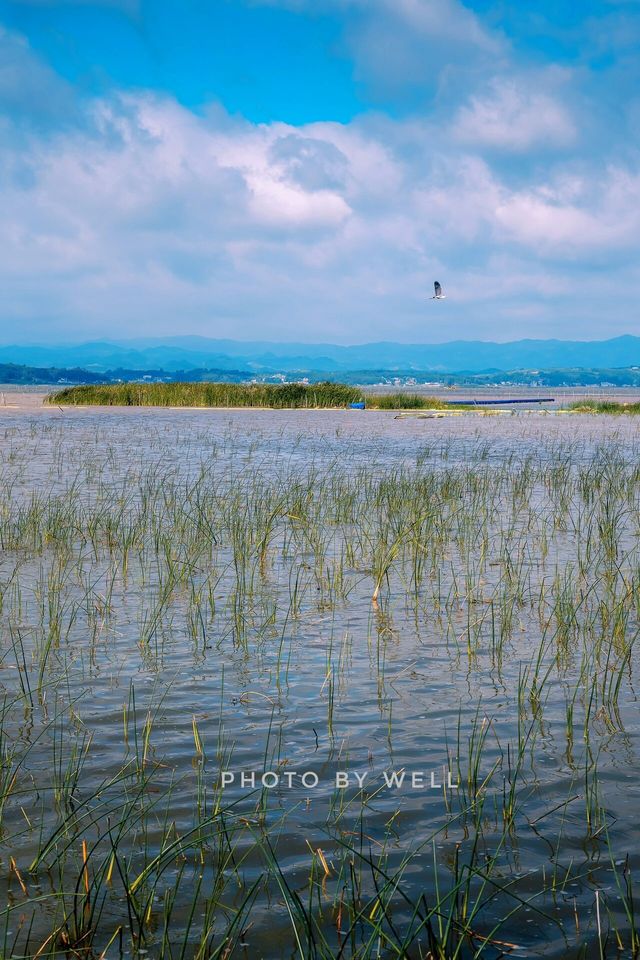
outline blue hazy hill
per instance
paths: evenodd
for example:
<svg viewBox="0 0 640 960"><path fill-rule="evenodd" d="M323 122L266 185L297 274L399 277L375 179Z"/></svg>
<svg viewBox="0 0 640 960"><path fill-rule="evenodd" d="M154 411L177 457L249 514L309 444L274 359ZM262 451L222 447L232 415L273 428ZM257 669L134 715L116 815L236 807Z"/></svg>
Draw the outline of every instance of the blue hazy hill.
<svg viewBox="0 0 640 960"><path fill-rule="evenodd" d="M435 344L409 344L381 342L349 346L326 344L285 343L215 339L193 336L86 342L82 343L9 345L0 347L0 362L45 367L80 367L96 371L118 368L171 371L202 368L243 369L257 372L324 372L331 374L356 370L396 370L439 373L465 371L578 368L614 368L640 365L640 337L625 335L602 341L537 340L527 339L504 343L481 341L457 341Z"/></svg>

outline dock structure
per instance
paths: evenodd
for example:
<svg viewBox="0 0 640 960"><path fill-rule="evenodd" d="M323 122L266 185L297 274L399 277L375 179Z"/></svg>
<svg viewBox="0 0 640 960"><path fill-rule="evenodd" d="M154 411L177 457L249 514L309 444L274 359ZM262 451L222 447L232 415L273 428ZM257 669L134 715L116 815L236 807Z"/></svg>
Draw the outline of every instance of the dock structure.
<svg viewBox="0 0 640 960"><path fill-rule="evenodd" d="M494 399L476 399L454 400L447 400L448 406L491 406L511 404L524 404L547 403L555 402L555 398L547 398L520 398L502 399L498 398Z"/></svg>

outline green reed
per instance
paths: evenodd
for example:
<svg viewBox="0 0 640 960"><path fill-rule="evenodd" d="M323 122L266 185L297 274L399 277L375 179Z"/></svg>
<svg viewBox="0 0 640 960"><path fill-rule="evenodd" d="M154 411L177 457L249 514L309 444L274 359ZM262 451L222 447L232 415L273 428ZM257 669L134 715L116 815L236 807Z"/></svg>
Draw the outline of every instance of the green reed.
<svg viewBox="0 0 640 960"><path fill-rule="evenodd" d="M577 413L586 413L609 414L628 414L635 415L640 413L640 403L636 402L631 402L623 403L615 401L605 401L584 399L573 403L569 405L569 409Z"/></svg>
<svg viewBox="0 0 640 960"><path fill-rule="evenodd" d="M635 452L613 442L600 448L544 443L539 450L497 452L480 437L459 457L446 437L397 464L322 455L302 463L290 438L269 457L235 433L170 435L149 429L143 449L120 448L108 432L65 455L65 426L42 422L28 439L6 430L0 453L5 486L0 490L1 565L0 878L6 903L2 951L8 956L226 957L270 949L271 921L280 938L273 954L328 958L495 956L519 944L526 916L549 925L571 945L584 936L595 956L638 951L632 851L616 826L615 797L608 784L608 744L625 747L634 698L636 640L640 629L640 475ZM421 690L448 679L452 706L439 723L444 756L458 786L442 785L433 829L415 835L402 804L392 809L379 784L381 770L406 763L399 733ZM298 723L318 764L351 766L350 726L368 698L376 707L365 765L378 781L318 800L303 793L225 792L220 772L241 763L248 729L262 768L286 772L302 761L289 748ZM548 797L543 758L560 742L566 792ZM544 868L528 875L525 852L536 837L545 848ZM35 484L28 475L39 444L47 445L46 470ZM289 854L287 844L302 822L310 843ZM570 889L580 893L572 912L561 907Z"/></svg>
<svg viewBox="0 0 640 960"><path fill-rule="evenodd" d="M326 382L312 385L296 384L233 384L204 382L200 383L129 383L109 385L85 385L75 388L66 388L51 395L47 401L52 404L149 405L153 406L248 407L296 408L317 407L342 407L362 399L362 393L359 388Z"/></svg>
<svg viewBox="0 0 640 960"><path fill-rule="evenodd" d="M278 409L318 408L343 408L362 401L366 398L360 388L332 382L324 382L313 384L252 384L175 382L177 383L132 383L76 386L56 391L45 399L50 405L93 405L191 407L260 407ZM391 394L366 393L367 407L384 410L422 409L445 409L449 404L433 397L398 392Z"/></svg>

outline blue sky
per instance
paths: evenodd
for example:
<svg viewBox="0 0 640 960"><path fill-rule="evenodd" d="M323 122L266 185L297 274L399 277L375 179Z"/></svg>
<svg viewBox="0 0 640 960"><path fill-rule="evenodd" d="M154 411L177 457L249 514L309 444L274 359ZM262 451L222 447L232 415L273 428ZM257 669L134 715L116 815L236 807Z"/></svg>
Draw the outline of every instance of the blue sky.
<svg viewBox="0 0 640 960"><path fill-rule="evenodd" d="M201 0L0 0L0 238L2 242L0 343L190 333L223 337L348 342L388 339L422 342L467 338L506 340L522 337L597 338L640 332L640 139L640 3L633 0L525 5L485 0ZM435 277L447 288L445 303L429 302Z"/></svg>

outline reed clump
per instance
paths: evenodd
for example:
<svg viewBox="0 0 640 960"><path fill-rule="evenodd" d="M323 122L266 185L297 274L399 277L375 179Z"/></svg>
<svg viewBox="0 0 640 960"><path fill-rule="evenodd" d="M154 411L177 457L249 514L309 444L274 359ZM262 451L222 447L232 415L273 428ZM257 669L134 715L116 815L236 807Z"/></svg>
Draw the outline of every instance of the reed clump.
<svg viewBox="0 0 640 960"><path fill-rule="evenodd" d="M309 385L292 383L288 384L177 383L130 383L103 385L86 385L66 388L49 396L46 401L54 404L146 406L205 407L263 407L280 409L291 408L343 407L362 399L362 391L357 388L328 382Z"/></svg>
<svg viewBox="0 0 640 960"><path fill-rule="evenodd" d="M342 408L365 400L361 388L330 382L314 384L239 384L217 383L177 383L132 383L78 386L65 388L48 396L45 402L56 405L160 406L165 407L248 407L282 409L317 408ZM384 410L421 409L445 409L449 405L438 399L400 392L392 394L366 394L366 405L370 408Z"/></svg>
<svg viewBox="0 0 640 960"><path fill-rule="evenodd" d="M377 409L384 410L403 410L426 409L446 409L450 407L446 402L434 397L427 397L417 394L402 392L383 394L378 395L370 393L367 397L367 406Z"/></svg>
<svg viewBox="0 0 640 960"><path fill-rule="evenodd" d="M578 413L611 414L618 415L623 414L636 415L640 414L640 402L626 402L592 400L586 399L569 404L569 409Z"/></svg>

